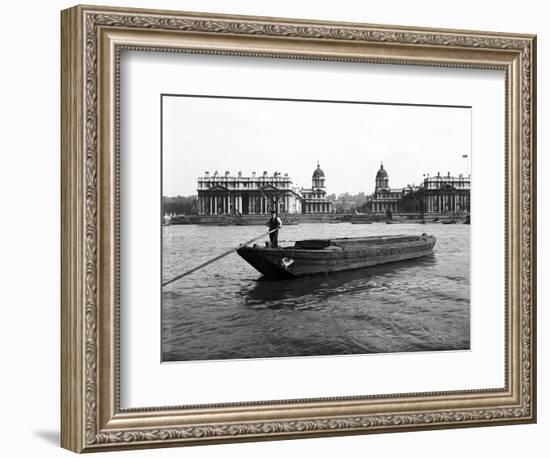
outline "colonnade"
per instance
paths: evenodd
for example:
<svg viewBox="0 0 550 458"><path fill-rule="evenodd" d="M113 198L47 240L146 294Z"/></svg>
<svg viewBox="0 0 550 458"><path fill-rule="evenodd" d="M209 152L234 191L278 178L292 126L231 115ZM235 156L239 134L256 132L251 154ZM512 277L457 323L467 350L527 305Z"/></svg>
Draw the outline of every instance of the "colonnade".
<svg viewBox="0 0 550 458"><path fill-rule="evenodd" d="M221 215L228 214L268 214L272 209L272 202L269 197L259 194L256 195L236 193L228 194L210 194L198 196L198 210L199 214ZM290 196L280 196L279 203L279 211L283 213L288 212L290 208Z"/></svg>
<svg viewBox="0 0 550 458"><path fill-rule="evenodd" d="M331 213L332 211L331 204L326 202L320 203L315 202L311 203L312 202L307 202L303 205L305 205L305 213Z"/></svg>
<svg viewBox="0 0 550 458"><path fill-rule="evenodd" d="M458 194L431 194L426 196L425 200L426 212L454 212L467 210L469 205L468 200L468 195L460 193Z"/></svg>
<svg viewBox="0 0 550 458"><path fill-rule="evenodd" d="M383 213L389 210L392 212L398 212L399 210L399 206L398 202L375 202L371 205L373 205L372 211L376 213Z"/></svg>

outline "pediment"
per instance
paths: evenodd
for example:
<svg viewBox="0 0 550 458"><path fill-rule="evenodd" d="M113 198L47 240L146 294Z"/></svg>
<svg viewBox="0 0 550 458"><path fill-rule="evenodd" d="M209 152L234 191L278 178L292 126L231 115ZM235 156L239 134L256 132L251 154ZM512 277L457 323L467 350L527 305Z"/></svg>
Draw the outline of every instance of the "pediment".
<svg viewBox="0 0 550 458"><path fill-rule="evenodd" d="M226 187L221 185L215 185L214 187L207 189L208 192L212 192L219 191L227 192L230 190Z"/></svg>
<svg viewBox="0 0 550 458"><path fill-rule="evenodd" d="M269 184L265 186L261 189L265 192L266 191L271 191L278 192L281 190L273 185Z"/></svg>
<svg viewBox="0 0 550 458"><path fill-rule="evenodd" d="M453 186L451 184L445 183L445 184L441 186L438 190L441 191L457 191L457 189Z"/></svg>

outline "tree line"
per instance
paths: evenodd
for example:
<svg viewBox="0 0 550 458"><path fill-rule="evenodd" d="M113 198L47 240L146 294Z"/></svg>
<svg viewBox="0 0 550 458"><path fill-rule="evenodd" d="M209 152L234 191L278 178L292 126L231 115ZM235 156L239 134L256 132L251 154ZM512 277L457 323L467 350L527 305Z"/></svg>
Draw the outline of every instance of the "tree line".
<svg viewBox="0 0 550 458"><path fill-rule="evenodd" d="M197 195L191 196L174 196L170 197L164 196L162 199L162 212L164 215L168 214L172 215L173 214L179 215L196 213L197 209Z"/></svg>

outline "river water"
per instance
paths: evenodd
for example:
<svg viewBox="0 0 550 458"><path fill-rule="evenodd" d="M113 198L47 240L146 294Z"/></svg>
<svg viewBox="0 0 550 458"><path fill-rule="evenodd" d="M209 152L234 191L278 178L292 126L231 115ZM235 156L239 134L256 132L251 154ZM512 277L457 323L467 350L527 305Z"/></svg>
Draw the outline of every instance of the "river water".
<svg viewBox="0 0 550 458"><path fill-rule="evenodd" d="M206 360L423 351L470 349L470 225L412 224L389 225L382 223L363 225L318 223L282 227L280 241L310 238L429 233L437 237L434 255L418 259L328 275L276 281L261 280L261 274L234 253L164 288L162 294L162 361ZM175 225L163 227L163 278L168 279L258 235L265 229L260 226L221 226Z"/></svg>

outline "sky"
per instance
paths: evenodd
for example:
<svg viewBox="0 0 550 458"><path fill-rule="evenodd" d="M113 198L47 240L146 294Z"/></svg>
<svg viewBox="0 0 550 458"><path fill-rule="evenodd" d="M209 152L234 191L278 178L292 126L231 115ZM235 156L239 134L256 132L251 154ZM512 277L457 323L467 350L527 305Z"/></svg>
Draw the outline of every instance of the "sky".
<svg viewBox="0 0 550 458"><path fill-rule="evenodd" d="M373 192L375 176L382 161L389 176L390 187L401 188L409 184L420 184L424 174L468 174L471 157L471 109L466 107L403 106L357 103L341 103L170 96L164 95L162 106L163 196L196 195L197 178L206 172L223 174L227 171L236 176L239 170L245 176L250 176L254 170L259 175L266 171L271 175L276 171L289 174L295 184L306 188L311 187L311 176L318 162L326 175L326 189L329 194Z"/></svg>

